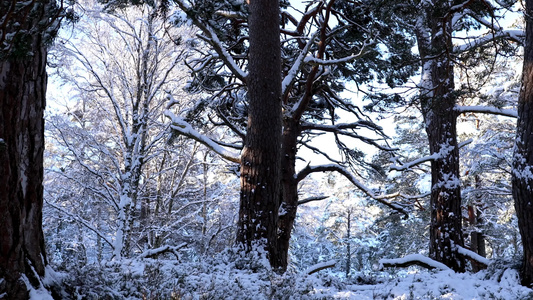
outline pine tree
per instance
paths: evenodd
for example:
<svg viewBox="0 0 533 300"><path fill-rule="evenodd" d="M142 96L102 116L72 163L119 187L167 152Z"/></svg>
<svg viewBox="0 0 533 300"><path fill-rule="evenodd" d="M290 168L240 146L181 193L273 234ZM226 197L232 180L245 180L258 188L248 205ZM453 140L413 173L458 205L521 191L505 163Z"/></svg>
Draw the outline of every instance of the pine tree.
<svg viewBox="0 0 533 300"><path fill-rule="evenodd" d="M0 294L12 299L24 299L29 297L28 291L32 286L36 288L42 286L41 278L45 275L45 269L47 262L42 225L43 191L44 113L47 82L46 64L48 47L58 28L60 13L55 1L42 0L29 2L19 1L0 1L0 19L2 23L0 31L0 200Z"/></svg>

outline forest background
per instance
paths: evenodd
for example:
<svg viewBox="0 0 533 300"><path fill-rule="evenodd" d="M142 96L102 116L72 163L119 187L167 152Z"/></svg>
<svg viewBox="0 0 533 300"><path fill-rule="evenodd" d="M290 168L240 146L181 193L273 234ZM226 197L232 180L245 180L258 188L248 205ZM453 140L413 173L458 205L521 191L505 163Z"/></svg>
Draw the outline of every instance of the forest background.
<svg viewBox="0 0 533 300"><path fill-rule="evenodd" d="M47 67L50 74L47 101L44 162L43 225L47 275L32 293L39 295L51 286L55 298L223 298L229 293L240 299L252 290L267 298L296 297L357 297L358 286L372 286L372 298L401 297L403 293L430 299L462 294L457 288L437 286L435 290L417 290L416 285L402 285L403 292L379 285L430 269L473 273L480 272L480 280L514 281L491 291L484 283L475 283L487 293L526 297L531 290L518 287L518 272L524 253L513 197L512 179L520 168L514 155L525 36L522 3L473 1L459 2L317 1L295 4L281 1L279 55L279 83L269 76L258 83L273 81L279 88L279 114L268 113L264 107L254 108L249 97L251 65L252 31L247 22L250 7L243 1L150 1L143 3L79 1L66 10L73 23L64 25L49 49ZM249 140L251 111L265 115L265 126L281 134L271 147L281 150L263 170L278 169L271 175L257 177L255 159L278 151L267 150L247 160L239 156L254 145L268 145L270 140ZM522 283L528 284L527 266L522 266ZM270 191L269 178L278 178L278 186ZM382 267L411 266L408 270ZM264 217L269 210L278 217ZM273 97L260 91L258 96Z"/></svg>

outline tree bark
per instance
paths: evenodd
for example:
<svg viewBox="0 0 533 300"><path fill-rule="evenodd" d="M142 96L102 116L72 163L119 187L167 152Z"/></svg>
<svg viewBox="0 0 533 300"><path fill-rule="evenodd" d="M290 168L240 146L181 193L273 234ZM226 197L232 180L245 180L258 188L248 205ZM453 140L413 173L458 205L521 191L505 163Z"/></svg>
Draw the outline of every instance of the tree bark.
<svg viewBox="0 0 533 300"><path fill-rule="evenodd" d="M282 175L282 190L278 224L278 246L281 263L281 269L286 270L288 263L288 255L290 244L291 235L296 217L298 202L298 182L295 177L295 168L297 148L298 139L300 132L299 120L297 121L292 118L286 118L283 123L284 125L282 137L283 144L282 149L281 165Z"/></svg>
<svg viewBox="0 0 533 300"><path fill-rule="evenodd" d="M522 80L522 86L520 92L518 104L518 112L517 131L514 151L512 179L512 190L515 203L515 209L517 214L519 231L522 239L523 253L523 260L521 272L521 280L523 285L532 286L533 280L533 206L531 202L533 198L533 176L532 172L533 160L533 47L533 22L531 19L531 13L533 13L533 0L526 0L526 7L525 15L526 23L526 36L524 50L524 56Z"/></svg>
<svg viewBox="0 0 533 300"><path fill-rule="evenodd" d="M247 132L241 157L241 186L240 207L236 242L246 251L265 249L272 267L276 269L282 267L277 245L277 225L280 196L281 174L281 133L282 129L281 108L281 52L279 32L279 1L258 0L250 2L249 31L249 74L247 78L249 104L248 115Z"/></svg>
<svg viewBox="0 0 533 300"><path fill-rule="evenodd" d="M5 3L0 4L0 20L10 19L6 27L2 28L2 34L15 34L13 40L6 42L11 46L0 50L0 226L0 295L6 295L8 299L24 299L29 297L28 288L22 279L24 275L34 287L40 286L47 262L42 225L43 191L44 112L47 81L46 66L47 51L44 30L39 31L40 22L49 21L49 12L54 2L45 0L33 2L26 7L30 13L28 19L23 19L20 12L7 7ZM21 30L12 25L16 22Z"/></svg>
<svg viewBox="0 0 533 300"><path fill-rule="evenodd" d="M419 21L417 34L418 47L422 60L422 87L426 88L421 93L421 106L426 128L431 154L436 154L438 158L431 160L432 186L430 205L431 213L430 236L430 257L445 264L456 271L464 271L465 265L465 260L457 251L457 246L463 246L461 202L459 168L459 156L456 127L456 114L454 110L455 102L453 65L449 55L453 48L451 36L452 32L451 19L443 16L450 9L448 1L437 1L425 8L424 18Z"/></svg>

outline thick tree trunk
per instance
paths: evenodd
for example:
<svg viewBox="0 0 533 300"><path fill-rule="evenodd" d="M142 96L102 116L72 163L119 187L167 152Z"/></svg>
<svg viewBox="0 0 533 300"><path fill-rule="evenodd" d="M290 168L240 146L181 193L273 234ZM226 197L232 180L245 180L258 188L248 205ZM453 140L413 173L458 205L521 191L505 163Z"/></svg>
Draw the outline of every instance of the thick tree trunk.
<svg viewBox="0 0 533 300"><path fill-rule="evenodd" d="M523 263L521 273L522 284L528 286L532 286L533 282L533 206L531 202L533 198L533 130L533 22L531 19L531 13L533 13L533 0L527 0L525 16L526 22L526 38L524 50L524 56L522 80L522 87L520 93L518 105L518 113L517 132L515 144L513 163L512 182L512 189L518 221L519 230L522 238L523 254Z"/></svg>
<svg viewBox="0 0 533 300"><path fill-rule="evenodd" d="M272 267L277 269L283 266L280 259L277 244L277 224L280 194L281 176L281 133L282 129L281 108L281 52L279 32L279 1L258 0L250 2L249 33L249 74L247 79L249 103L247 133L241 158L241 191L240 206L237 235L237 243L247 251L258 249L266 249Z"/></svg>
<svg viewBox="0 0 533 300"><path fill-rule="evenodd" d="M13 42L10 53L1 52L0 63L0 235L0 297L5 296L9 299L28 299L28 288L21 276L27 277L33 286L38 287L47 263L42 226L43 184L44 119L45 99L47 81L46 66L47 51L41 34L28 35L19 32L20 38L25 40L26 44ZM48 10L51 4L47 1L40 1L32 6L32 16L37 18L30 20L20 20L19 25L28 30L34 28ZM0 19L5 18L8 11L4 5L0 5ZM7 34L13 29L7 26Z"/></svg>
<svg viewBox="0 0 533 300"><path fill-rule="evenodd" d="M421 86L425 88L421 93L421 106L427 132L431 154L438 156L431 161L432 187L430 204L431 212L430 237L430 257L445 264L456 271L464 271L465 261L463 257L458 254L456 246L463 246L461 203L459 168L459 155L457 139L456 124L453 66L448 53L453 49L451 38L452 31L450 18L443 18L443 12L449 11L449 1L437 1L425 9L425 18L420 20L417 34L418 46L423 65ZM421 28L426 28L428 32L424 32Z"/></svg>
<svg viewBox="0 0 533 300"><path fill-rule="evenodd" d="M440 157L431 161L432 187L430 204L431 210L430 241L430 257L445 264L456 271L464 271L465 263L464 258L457 253L456 246L463 246L461 201L459 171L459 157L457 141L455 116L453 111L454 101L443 98L433 98L439 103L433 107L427 115L426 127L432 155L438 153Z"/></svg>

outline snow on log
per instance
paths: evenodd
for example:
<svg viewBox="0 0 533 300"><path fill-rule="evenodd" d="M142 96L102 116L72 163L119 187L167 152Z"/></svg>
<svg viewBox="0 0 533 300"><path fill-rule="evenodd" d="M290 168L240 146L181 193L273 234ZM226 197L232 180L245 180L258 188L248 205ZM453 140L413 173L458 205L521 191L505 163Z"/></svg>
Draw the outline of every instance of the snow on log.
<svg viewBox="0 0 533 300"><path fill-rule="evenodd" d="M328 261L316 264L306 269L305 272L308 275L310 275L324 269L331 268L335 266L336 262L336 260L332 260Z"/></svg>
<svg viewBox="0 0 533 300"><path fill-rule="evenodd" d="M178 258L177 251L187 246L187 243L182 243L181 245L175 246L166 245L158 248L146 250L138 256L141 258L147 258L156 256L165 253L169 252L173 253Z"/></svg>
<svg viewBox="0 0 533 300"><path fill-rule="evenodd" d="M488 259L472 251L467 249L460 246L457 246L457 252L462 255L469 259L473 260L479 263L483 264L487 266L491 263L490 259Z"/></svg>
<svg viewBox="0 0 533 300"><path fill-rule="evenodd" d="M402 258L392 259L383 259L379 260L380 268L389 267L408 267L412 265L417 265L428 269L432 269L449 270L450 268L444 264L429 258L423 255L419 254L411 254Z"/></svg>

